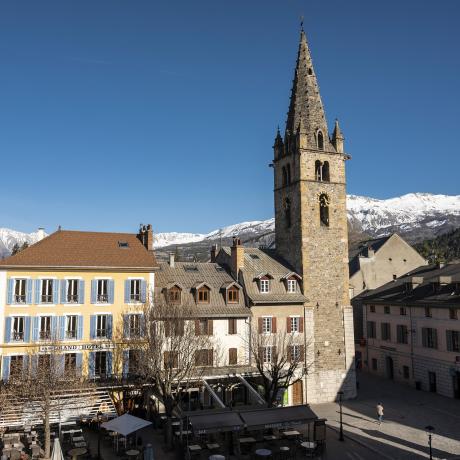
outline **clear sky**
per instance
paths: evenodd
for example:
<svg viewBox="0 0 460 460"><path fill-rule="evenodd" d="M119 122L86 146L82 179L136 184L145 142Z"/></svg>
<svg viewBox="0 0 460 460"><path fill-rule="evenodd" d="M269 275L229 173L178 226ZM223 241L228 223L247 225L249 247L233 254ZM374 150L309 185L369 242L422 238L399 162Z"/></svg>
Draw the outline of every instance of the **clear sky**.
<svg viewBox="0 0 460 460"><path fill-rule="evenodd" d="M460 1L456 0L249 0L135 0L0 0L0 226L29 232L43 225L49 233L60 224L63 228L114 231L136 231L139 223L152 223L155 231L207 231L244 220L266 219L273 215L271 151L277 124L284 126L299 37L299 15L303 16L330 128L335 117L339 117L352 161L348 162L348 193L385 198L411 192L460 194L459 112L460 108Z"/></svg>

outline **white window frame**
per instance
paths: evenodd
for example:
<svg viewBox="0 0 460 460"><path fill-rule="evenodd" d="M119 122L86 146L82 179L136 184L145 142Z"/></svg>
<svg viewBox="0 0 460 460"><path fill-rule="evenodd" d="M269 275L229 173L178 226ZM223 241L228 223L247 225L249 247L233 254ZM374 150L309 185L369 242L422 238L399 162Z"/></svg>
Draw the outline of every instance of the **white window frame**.
<svg viewBox="0 0 460 460"><path fill-rule="evenodd" d="M300 332L300 316L291 316L290 319L291 332L293 333L297 333Z"/></svg>
<svg viewBox="0 0 460 460"><path fill-rule="evenodd" d="M263 346L262 360L264 364L268 364L272 363L273 355L273 347L271 346L265 346L264 348Z"/></svg>
<svg viewBox="0 0 460 460"><path fill-rule="evenodd" d="M260 286L260 293L261 293L265 294L270 292L270 280L268 279L261 279L259 280Z"/></svg>
<svg viewBox="0 0 460 460"><path fill-rule="evenodd" d="M54 286L54 280L51 278L41 278L40 281L40 303L43 304L53 304ZM44 296L48 296L48 300L44 301Z"/></svg>
<svg viewBox="0 0 460 460"><path fill-rule="evenodd" d="M108 315L106 314L100 314L96 315L96 320L95 335L97 339L106 339L107 337L107 333ZM105 335L99 335L99 331L105 331Z"/></svg>
<svg viewBox="0 0 460 460"><path fill-rule="evenodd" d="M98 280L97 278L96 299L97 303L104 304L110 303L109 302L108 294L109 286L109 279L107 278L99 278ZM101 287L101 293L100 290L100 285ZM106 300L104 300L104 295L105 297Z"/></svg>
<svg viewBox="0 0 460 460"><path fill-rule="evenodd" d="M130 283L130 302L135 303L140 302L141 300L141 287L142 279L138 278L131 278L129 279ZM137 287L137 293L135 290Z"/></svg>
<svg viewBox="0 0 460 460"><path fill-rule="evenodd" d="M272 332L273 328L273 324L272 317L265 316L263 317L262 318L262 333L267 334L273 333Z"/></svg>
<svg viewBox="0 0 460 460"><path fill-rule="evenodd" d="M66 315L65 332L65 339L68 340L76 340L78 335L78 315L71 314L73 315ZM70 336L69 333L69 326L74 318L75 318L75 327L74 331L75 331L74 337Z"/></svg>
<svg viewBox="0 0 460 460"><path fill-rule="evenodd" d="M66 303L73 304L80 304L82 303L80 298L79 297L79 284L80 280L76 278L66 279L66 290L65 294L66 298L65 299ZM76 300L70 300L71 296L72 297L76 298ZM68 293L72 291L75 291L75 293ZM71 291L71 286L72 286L72 290Z"/></svg>
<svg viewBox="0 0 460 460"><path fill-rule="evenodd" d="M293 344L291 350L291 355L290 357L291 361L297 361L301 359L301 345L297 344Z"/></svg>
<svg viewBox="0 0 460 460"><path fill-rule="evenodd" d="M25 320L26 316L20 315L22 316L12 316L11 327L11 332L10 336L12 342L24 342L25 334ZM15 323L16 319L18 323L18 333L19 335L19 330L20 320L22 320L22 339L15 339L15 331L14 333L15 327Z"/></svg>
<svg viewBox="0 0 460 460"><path fill-rule="evenodd" d="M141 336L141 314L137 313L133 313L129 315L129 337L136 338L137 338Z"/></svg>
<svg viewBox="0 0 460 460"><path fill-rule="evenodd" d="M40 318L39 329L39 340L42 341L51 340L52 328L52 315L40 315L39 318ZM43 331L42 326L45 325L45 329Z"/></svg>
<svg viewBox="0 0 460 460"><path fill-rule="evenodd" d="M27 283L28 279L23 277L19 277L21 278L14 278L13 295L13 303L17 305L26 305L27 303ZM18 282L20 286L19 290L16 288L17 284ZM22 300L18 301L18 297L23 297L23 302ZM17 289L20 293L20 294L16 294ZM23 290L24 294L22 294Z"/></svg>
<svg viewBox="0 0 460 460"><path fill-rule="evenodd" d="M297 291L297 280L293 279L288 279L287 282L287 292L290 293L296 293Z"/></svg>

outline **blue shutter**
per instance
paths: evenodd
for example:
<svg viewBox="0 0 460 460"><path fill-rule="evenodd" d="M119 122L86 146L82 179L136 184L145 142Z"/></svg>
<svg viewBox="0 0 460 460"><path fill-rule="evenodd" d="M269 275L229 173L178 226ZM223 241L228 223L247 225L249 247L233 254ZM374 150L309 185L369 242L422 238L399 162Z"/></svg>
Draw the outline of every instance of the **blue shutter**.
<svg viewBox="0 0 460 460"><path fill-rule="evenodd" d="M91 315L90 318L90 339L95 339L96 335L96 315Z"/></svg>
<svg viewBox="0 0 460 460"><path fill-rule="evenodd" d="M83 338L83 323L84 319L83 316L78 316L77 321L77 340L82 340Z"/></svg>
<svg viewBox="0 0 460 460"><path fill-rule="evenodd" d="M144 314L140 314L140 336L143 337L145 336L145 316Z"/></svg>
<svg viewBox="0 0 460 460"><path fill-rule="evenodd" d="M89 352L88 357L88 374L89 378L94 378L95 374L95 352Z"/></svg>
<svg viewBox="0 0 460 460"><path fill-rule="evenodd" d="M66 316L60 316L59 319L59 340L65 340L65 332L66 320Z"/></svg>
<svg viewBox="0 0 460 460"><path fill-rule="evenodd" d="M10 369L10 365L11 357L9 356L5 356L3 357L2 374L2 378L4 382L7 382L9 378Z"/></svg>
<svg viewBox="0 0 460 460"><path fill-rule="evenodd" d="M111 376L112 374L112 352L109 352L108 350L106 357L107 357L106 362L106 374L107 376Z"/></svg>
<svg viewBox="0 0 460 460"><path fill-rule="evenodd" d="M31 303L32 305L32 293L33 283L31 279L27 279L26 284L26 303L30 305Z"/></svg>
<svg viewBox="0 0 460 460"><path fill-rule="evenodd" d="M12 319L11 317L10 317L6 317L5 320L5 343L9 343L11 340Z"/></svg>
<svg viewBox="0 0 460 460"><path fill-rule="evenodd" d="M40 320L40 316L39 318L38 316L33 318L32 337L32 341L35 342L39 340L39 336Z"/></svg>
<svg viewBox="0 0 460 460"><path fill-rule="evenodd" d="M91 280L91 303L94 304L96 303L97 295L97 280Z"/></svg>
<svg viewBox="0 0 460 460"><path fill-rule="evenodd" d="M56 279L52 281L53 291L53 304L59 304L59 280Z"/></svg>
<svg viewBox="0 0 460 460"><path fill-rule="evenodd" d="M114 302L114 280L108 280L108 303L113 304Z"/></svg>
<svg viewBox="0 0 460 460"><path fill-rule="evenodd" d="M129 350L123 350L123 367L122 372L123 378L127 378L129 370Z"/></svg>
<svg viewBox="0 0 460 460"><path fill-rule="evenodd" d="M60 281L60 303L65 304L67 303L67 279L66 281L65 279Z"/></svg>
<svg viewBox="0 0 460 460"><path fill-rule="evenodd" d="M113 319L112 315L107 315L107 338L110 339L112 338L112 331Z"/></svg>
<svg viewBox="0 0 460 460"><path fill-rule="evenodd" d="M41 281L40 279L36 279L34 283L35 285L35 297L34 295L35 300L35 304L40 304L41 285Z"/></svg>
<svg viewBox="0 0 460 460"><path fill-rule="evenodd" d="M78 287L78 303L84 304L85 301L84 296L84 280L79 280Z"/></svg>
<svg viewBox="0 0 460 460"><path fill-rule="evenodd" d="M79 377L82 373L82 362L83 354L81 353L76 353L76 365L77 375L79 375Z"/></svg>
<svg viewBox="0 0 460 460"><path fill-rule="evenodd" d="M29 316L24 318L24 342L28 342L30 341L31 323L31 316L30 318Z"/></svg>
<svg viewBox="0 0 460 460"><path fill-rule="evenodd" d="M144 303L146 302L146 282L145 280L141 280L141 294L140 299L141 297L141 302Z"/></svg>
<svg viewBox="0 0 460 460"><path fill-rule="evenodd" d="M10 278L9 280L8 278L8 284L7 303L9 304L13 304L13 300L14 286L15 280L14 278Z"/></svg>
<svg viewBox="0 0 460 460"><path fill-rule="evenodd" d="M58 322L58 317L56 316L52 316L51 319L51 340L57 340L59 339Z"/></svg>
<svg viewBox="0 0 460 460"><path fill-rule="evenodd" d="M125 280L125 285L124 298L125 304L129 303L130 301L130 294L131 296L130 288L130 284L131 286L130 280Z"/></svg>

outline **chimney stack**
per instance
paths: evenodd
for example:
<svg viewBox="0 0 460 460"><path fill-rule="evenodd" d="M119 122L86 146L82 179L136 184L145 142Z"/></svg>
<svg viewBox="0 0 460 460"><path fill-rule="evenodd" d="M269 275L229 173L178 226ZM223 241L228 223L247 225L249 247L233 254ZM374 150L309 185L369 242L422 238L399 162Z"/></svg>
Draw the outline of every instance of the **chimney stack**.
<svg viewBox="0 0 460 460"><path fill-rule="evenodd" d="M232 274L237 281L239 277L239 271L244 268L244 248L241 244L241 240L235 236L233 239L233 244L231 248L231 268Z"/></svg>
<svg viewBox="0 0 460 460"><path fill-rule="evenodd" d="M150 251L153 250L153 230L151 224L145 225L140 224L140 227L139 232L137 236L146 249Z"/></svg>
<svg viewBox="0 0 460 460"><path fill-rule="evenodd" d="M171 268L174 268L175 266L175 254L173 253L169 253L169 264Z"/></svg>
<svg viewBox="0 0 460 460"><path fill-rule="evenodd" d="M216 262L217 250L217 244L216 246L215 244L211 246L211 251L210 255L211 259L211 263L215 263Z"/></svg>

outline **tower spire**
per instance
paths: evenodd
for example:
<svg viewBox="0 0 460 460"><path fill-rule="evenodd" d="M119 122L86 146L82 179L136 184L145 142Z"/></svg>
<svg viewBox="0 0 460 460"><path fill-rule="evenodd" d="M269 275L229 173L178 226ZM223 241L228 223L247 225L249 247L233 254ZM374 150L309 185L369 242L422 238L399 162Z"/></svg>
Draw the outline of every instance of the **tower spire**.
<svg viewBox="0 0 460 460"><path fill-rule="evenodd" d="M295 133L299 126L301 119L307 138L308 148L317 149L319 143L317 138L319 131L323 141L321 149L328 150L332 147L329 142L328 129L322 102L310 52L302 21L301 25L300 38L296 66L291 94L289 110L285 129L291 133Z"/></svg>
<svg viewBox="0 0 460 460"><path fill-rule="evenodd" d="M344 137L340 128L338 119L336 119L333 133L331 141L335 148L338 153L343 153L344 151Z"/></svg>

